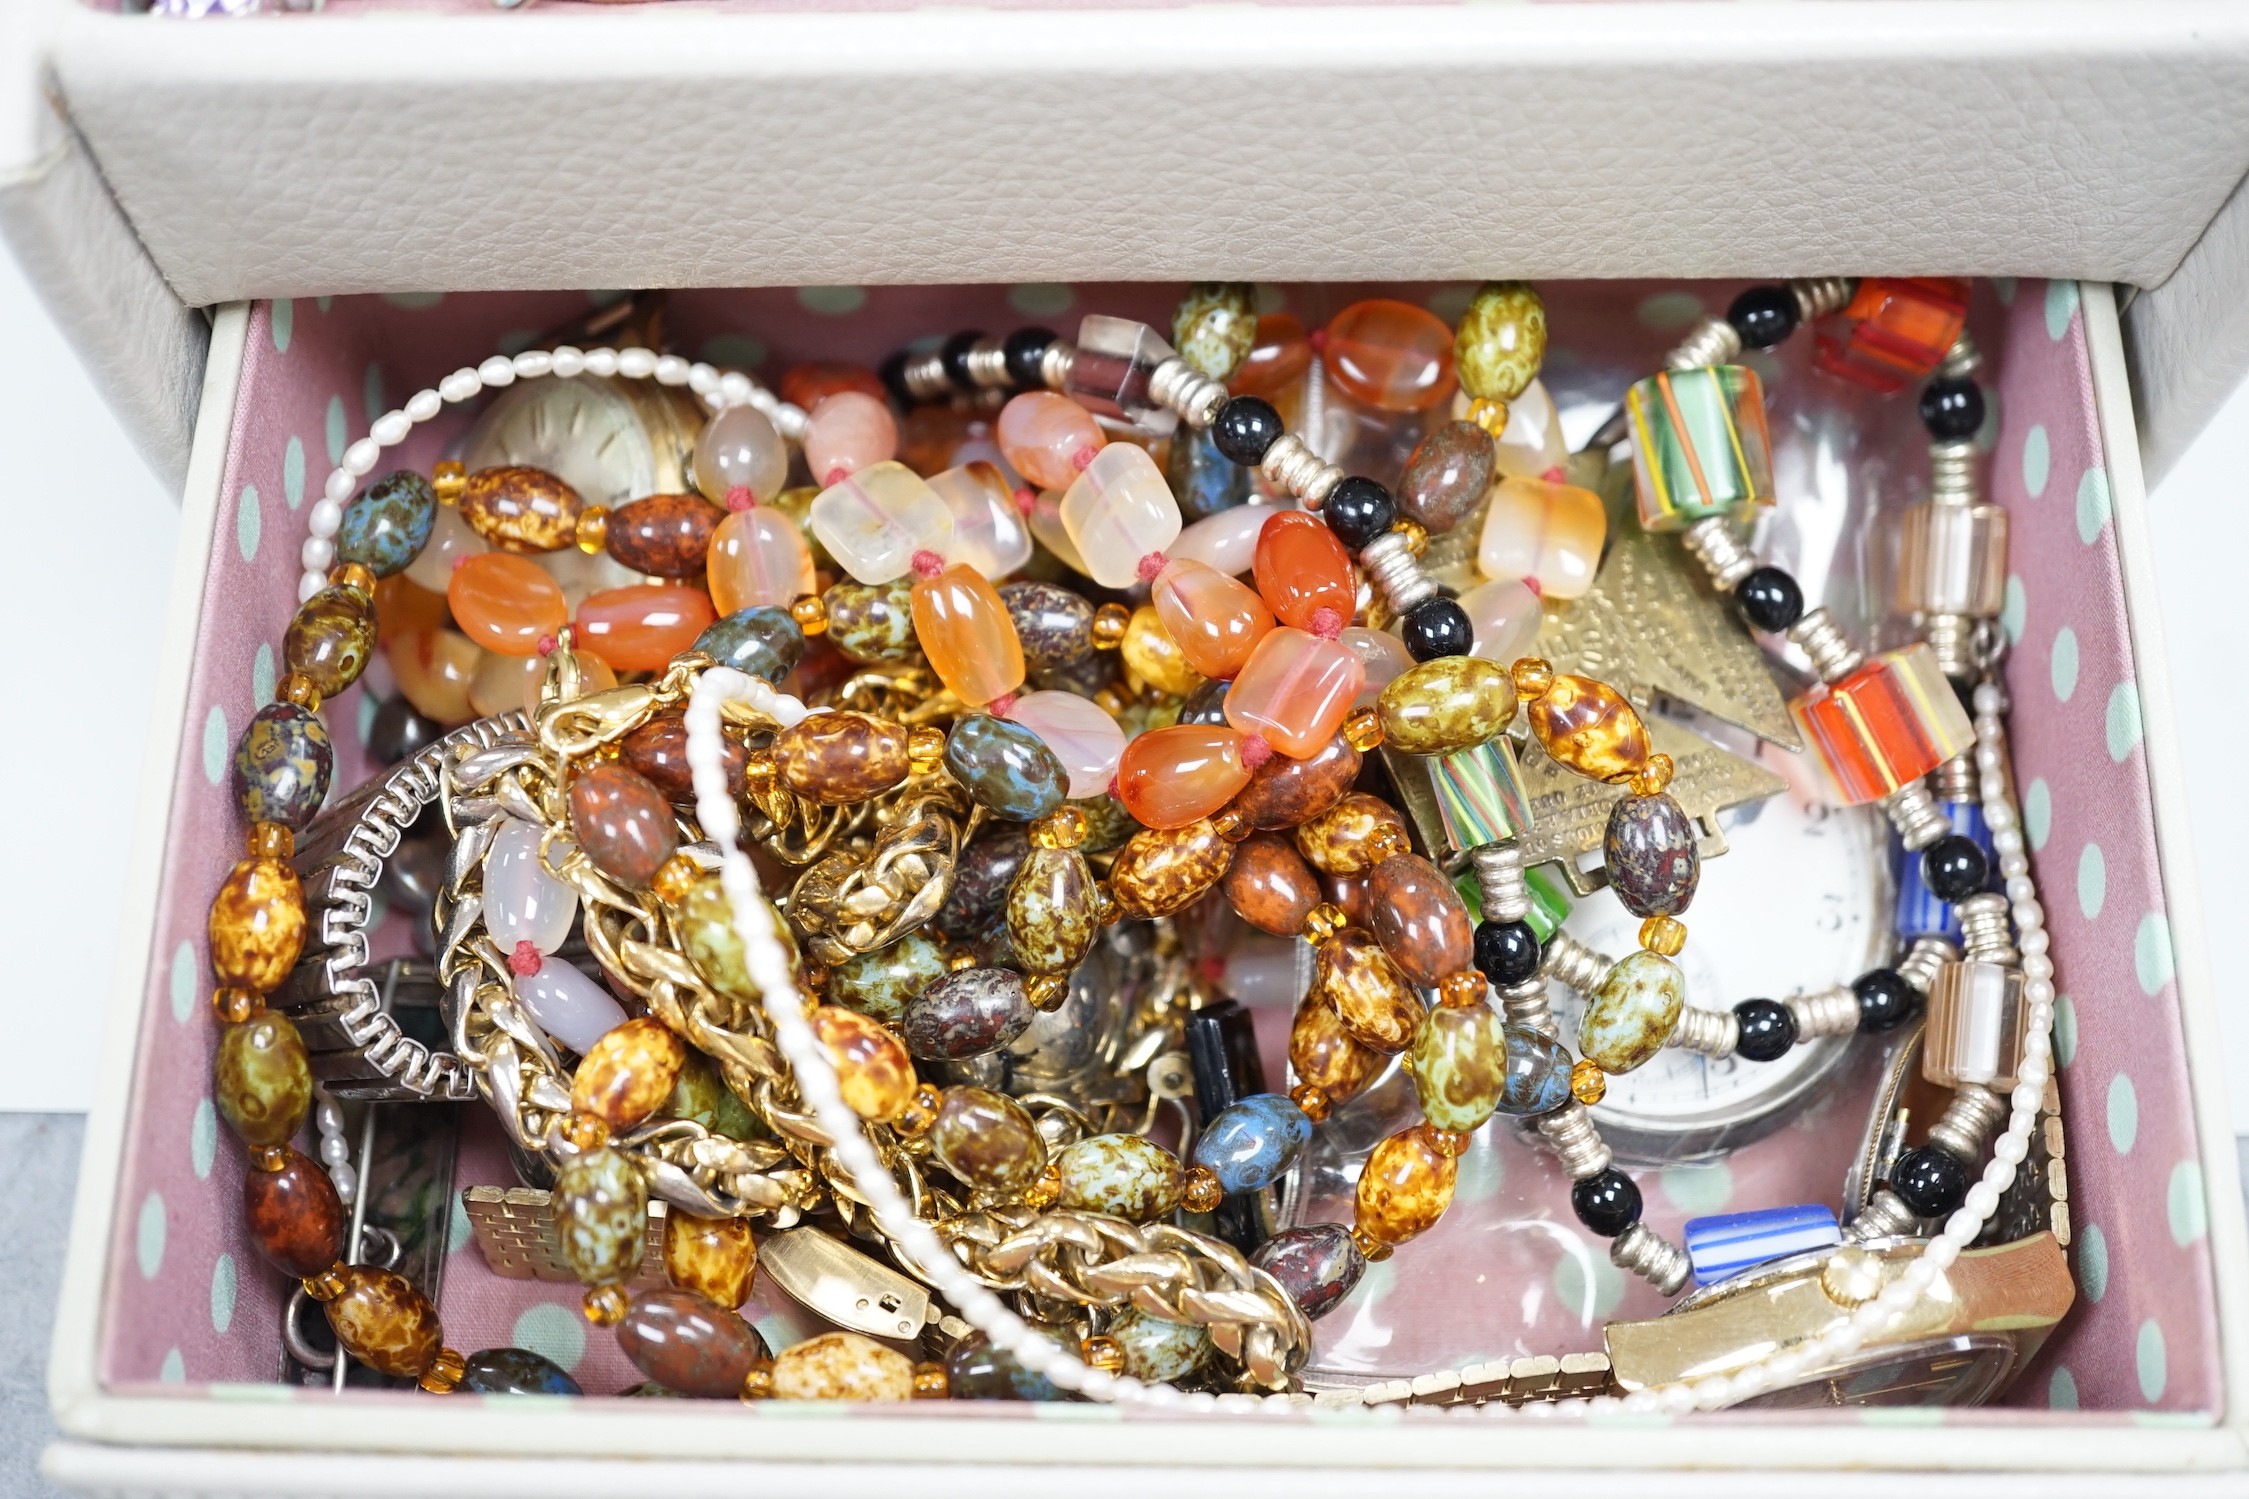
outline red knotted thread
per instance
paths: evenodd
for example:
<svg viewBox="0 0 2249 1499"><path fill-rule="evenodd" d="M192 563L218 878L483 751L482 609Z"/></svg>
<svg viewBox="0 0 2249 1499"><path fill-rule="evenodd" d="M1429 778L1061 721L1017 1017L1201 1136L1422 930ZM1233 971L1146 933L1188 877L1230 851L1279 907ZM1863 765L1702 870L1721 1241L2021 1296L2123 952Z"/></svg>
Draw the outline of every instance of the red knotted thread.
<svg viewBox="0 0 2249 1499"><path fill-rule="evenodd" d="M529 977L536 975L544 965L544 956L534 943L527 939L517 942L508 959L509 968L518 976Z"/></svg>

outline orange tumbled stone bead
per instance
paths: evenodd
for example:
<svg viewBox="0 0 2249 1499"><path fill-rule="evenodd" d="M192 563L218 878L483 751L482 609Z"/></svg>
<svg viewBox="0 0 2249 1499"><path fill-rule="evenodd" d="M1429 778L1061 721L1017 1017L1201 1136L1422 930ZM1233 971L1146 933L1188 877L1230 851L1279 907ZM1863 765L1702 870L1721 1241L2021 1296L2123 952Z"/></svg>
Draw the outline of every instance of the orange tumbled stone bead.
<svg viewBox="0 0 2249 1499"><path fill-rule="evenodd" d="M617 671L661 671L717 619L710 597L700 588L674 584L642 584L590 594L579 607L576 625L578 648L596 655Z"/></svg>
<svg viewBox="0 0 2249 1499"><path fill-rule="evenodd" d="M706 556L708 586L718 614L725 615L760 606L787 607L794 599L817 592L814 562L809 545L795 521L772 506L759 506L728 515L713 531Z"/></svg>
<svg viewBox="0 0 2249 1499"><path fill-rule="evenodd" d="M1457 1159L1439 1149L1428 1125L1417 1125L1381 1140L1370 1155L1356 1190L1357 1225L1368 1237L1392 1246L1404 1243L1434 1226L1452 1201L1457 1175Z"/></svg>
<svg viewBox="0 0 2249 1499"><path fill-rule="evenodd" d="M1238 675L1261 639L1274 627L1273 615L1256 592L1204 563L1180 558L1167 564L1151 586L1151 600L1165 629L1195 671L1210 679L1230 679Z"/></svg>
<svg viewBox="0 0 2249 1499"><path fill-rule="evenodd" d="M515 658L537 655L541 639L555 637L570 618L564 593L551 574L526 558L504 552L489 552L465 558L453 569L446 595L454 620L463 633L484 649Z"/></svg>
<svg viewBox="0 0 2249 1499"><path fill-rule="evenodd" d="M1260 314L1256 320L1256 338L1250 353L1228 383L1234 393L1272 397L1286 391L1304 376L1312 356L1310 342L1300 321L1290 313Z"/></svg>
<svg viewBox="0 0 2249 1499"><path fill-rule="evenodd" d="M1265 521L1254 550L1253 573L1259 592L1281 623L1300 629L1313 629L1317 613L1323 608L1335 610L1337 628L1350 624L1358 603L1349 556L1328 526L1314 515L1299 511L1284 511Z"/></svg>
<svg viewBox="0 0 2249 1499"><path fill-rule="evenodd" d="M1018 690L1025 677L1025 662L1018 634L1006 605L992 585L972 567L954 563L935 576L916 579L911 592L911 610L918 642L941 680L965 705L981 706Z"/></svg>
<svg viewBox="0 0 2249 1499"><path fill-rule="evenodd" d="M1587 778L1611 783L1628 780L1646 768L1651 751L1649 734L1639 715L1617 690L1595 679L1572 674L1556 674L1549 689L1526 704L1526 720L1541 745L1557 763Z"/></svg>
<svg viewBox="0 0 2249 1499"><path fill-rule="evenodd" d="M449 608L444 595L425 588L401 573L378 581L373 597L377 623L378 644L386 645L397 636L445 627Z"/></svg>
<svg viewBox="0 0 2249 1499"><path fill-rule="evenodd" d="M879 1021L837 1006L821 1005L808 1018L813 1032L825 1047L835 1067L843 1100L864 1119L882 1124L896 1118L910 1103L918 1082L904 1043Z"/></svg>
<svg viewBox="0 0 2249 1499"><path fill-rule="evenodd" d="M1118 796L1132 816L1146 827L1160 829L1184 827L1216 812L1248 784L1250 772L1241 759L1242 736L1230 727L1214 725L1177 725L1143 733L1126 744L1118 767Z"/></svg>
<svg viewBox="0 0 2249 1499"><path fill-rule="evenodd" d="M470 697L471 684L484 652L459 631L439 629L414 632L391 639L386 650L398 688L418 712L447 728L461 726L477 716Z"/></svg>
<svg viewBox="0 0 2249 1499"><path fill-rule="evenodd" d="M1412 304L1388 299L1368 299L1343 308L1327 325L1323 351L1329 376L1348 398L1383 411L1423 411L1450 397L1456 383L1453 331L1430 311Z"/></svg>

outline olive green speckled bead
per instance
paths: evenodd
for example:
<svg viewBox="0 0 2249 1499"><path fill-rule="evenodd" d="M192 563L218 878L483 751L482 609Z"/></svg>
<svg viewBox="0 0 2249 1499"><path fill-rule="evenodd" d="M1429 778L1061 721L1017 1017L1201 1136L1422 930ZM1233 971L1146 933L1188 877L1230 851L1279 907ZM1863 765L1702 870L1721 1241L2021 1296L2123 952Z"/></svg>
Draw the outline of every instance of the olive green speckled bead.
<svg viewBox="0 0 2249 1499"><path fill-rule="evenodd" d="M221 1036L214 1067L214 1092L218 1111L241 1140L254 1147L284 1144L297 1132L310 1106L312 1083L308 1055L296 1028L286 1016L268 1010L239 1025L227 1026Z"/></svg>
<svg viewBox="0 0 2249 1499"><path fill-rule="evenodd" d="M1507 667L1474 656L1448 656L1426 661L1397 677L1382 689L1377 702L1387 747L1398 752L1426 756L1446 754L1480 745L1505 729L1515 713L1517 694Z"/></svg>
<svg viewBox="0 0 2249 1499"><path fill-rule="evenodd" d="M1005 913L1009 937L1017 963L1028 974L1067 974L1076 967L1090 948L1100 926L1093 875L1079 849L1049 849L1032 846L1009 889Z"/></svg>
<svg viewBox="0 0 2249 1499"><path fill-rule="evenodd" d="M912 576L873 586L850 581L836 584L825 593L829 640L847 657L862 664L893 664L911 660L920 654L911 614Z"/></svg>
<svg viewBox="0 0 2249 1499"><path fill-rule="evenodd" d="M1546 345L1546 318L1542 300L1533 286L1523 282L1487 282L1478 290L1457 327L1455 349L1456 368L1462 388L1473 398L1510 401L1522 394L1540 370Z"/></svg>
<svg viewBox="0 0 2249 1499"><path fill-rule="evenodd" d="M858 956L832 970L823 998L895 1027L910 1001L949 972L945 951L939 943L924 933L911 932L882 948Z"/></svg>
<svg viewBox="0 0 2249 1499"><path fill-rule="evenodd" d="M1255 286L1237 282L1196 282L1189 287L1173 316L1172 341L1182 359L1197 372L1214 380L1228 381L1247 358L1256 341L1257 318Z"/></svg>
<svg viewBox="0 0 2249 1499"><path fill-rule="evenodd" d="M762 993L749 976L743 945L733 926L731 906L717 875L708 875L697 881L675 907L674 919L682 950L700 977L719 995L744 1003L759 1003ZM792 931L786 921L768 905L772 926L790 956L792 972L801 968Z"/></svg>
<svg viewBox="0 0 2249 1499"><path fill-rule="evenodd" d="M1211 1347L1207 1330L1197 1325L1161 1320L1134 1308L1126 1310L1110 1326L1107 1334L1115 1339L1124 1352L1124 1373L1145 1381L1175 1381L1193 1373L1209 1354Z"/></svg>
<svg viewBox="0 0 2249 1499"><path fill-rule="evenodd" d="M638 1169L621 1152L605 1147L580 1154L558 1171L551 1203L557 1238L563 1259L581 1282L594 1286L626 1282L635 1274L643 1256L648 1220L647 1189Z"/></svg>
<svg viewBox="0 0 2249 1499"><path fill-rule="evenodd" d="M1672 1034L1685 1004L1685 980L1679 968L1670 959L1648 950L1637 950L1616 962L1586 1005L1579 1032L1579 1052L1611 1074L1629 1072L1653 1058Z"/></svg>
<svg viewBox="0 0 2249 1499"><path fill-rule="evenodd" d="M1044 1142L1031 1115L1011 1097L974 1087L956 1086L946 1090L929 1136L933 1152L946 1169L978 1192L1003 1196L1021 1192L1035 1182L1046 1167L1047 1155Z"/></svg>
<svg viewBox="0 0 2249 1499"><path fill-rule="evenodd" d="M1062 1208L1100 1213L1146 1222L1169 1214L1179 1205L1184 1189L1184 1173L1176 1155L1139 1135L1109 1134L1082 1139L1064 1150L1058 1158Z"/></svg>

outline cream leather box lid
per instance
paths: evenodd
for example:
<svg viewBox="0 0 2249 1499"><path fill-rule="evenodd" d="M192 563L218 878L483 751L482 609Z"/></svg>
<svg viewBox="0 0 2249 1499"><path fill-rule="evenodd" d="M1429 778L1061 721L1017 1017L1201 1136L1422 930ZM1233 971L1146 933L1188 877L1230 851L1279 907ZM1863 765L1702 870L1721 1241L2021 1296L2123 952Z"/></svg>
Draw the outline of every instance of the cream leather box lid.
<svg viewBox="0 0 2249 1499"><path fill-rule="evenodd" d="M180 21L102 13L62 0L18 0L0 66L0 222L165 471L184 471L191 342L177 309L259 296L498 288L1152 278L1352 279L1934 273L2075 276L2148 288L2133 310L2151 463L2159 471L2249 363L2249 209L2226 211L2249 165L2249 6L2192 0L2091 4L2007 0L1498 5L1335 4L834 10L758 1L417 11L337 0L322 14Z"/></svg>

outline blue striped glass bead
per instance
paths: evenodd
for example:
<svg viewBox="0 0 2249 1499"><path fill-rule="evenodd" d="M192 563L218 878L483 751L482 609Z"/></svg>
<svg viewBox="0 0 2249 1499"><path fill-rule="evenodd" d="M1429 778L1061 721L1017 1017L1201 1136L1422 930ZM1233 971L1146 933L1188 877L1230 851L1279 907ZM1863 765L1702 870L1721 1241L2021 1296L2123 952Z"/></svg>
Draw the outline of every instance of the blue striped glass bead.
<svg viewBox="0 0 2249 1499"><path fill-rule="evenodd" d="M1210 1169L1226 1193L1260 1190L1282 1177L1312 1136L1312 1121L1291 1099L1281 1094L1263 1093L1241 1099L1213 1116L1196 1141L1192 1155L1193 1164Z"/></svg>
<svg viewBox="0 0 2249 1499"><path fill-rule="evenodd" d="M1822 1203L1800 1205L1694 1218L1684 1225L1683 1236L1697 1286L1710 1285L1772 1260L1838 1245L1842 1239L1834 1211Z"/></svg>
<svg viewBox="0 0 2249 1499"><path fill-rule="evenodd" d="M1962 935L1956 907L1932 894L1923 879L1921 854L1905 850L1893 834L1892 847L1897 873L1896 931L1905 945L1925 936L1940 937L1958 945ZM1937 803L1955 833L1974 839L1995 869L1999 860L1980 804L1973 801L1944 801Z"/></svg>

